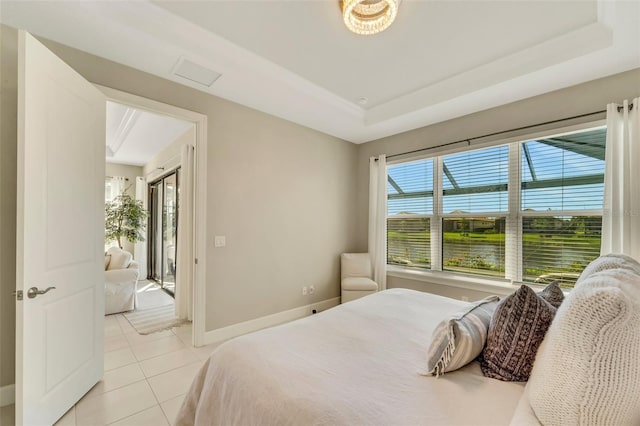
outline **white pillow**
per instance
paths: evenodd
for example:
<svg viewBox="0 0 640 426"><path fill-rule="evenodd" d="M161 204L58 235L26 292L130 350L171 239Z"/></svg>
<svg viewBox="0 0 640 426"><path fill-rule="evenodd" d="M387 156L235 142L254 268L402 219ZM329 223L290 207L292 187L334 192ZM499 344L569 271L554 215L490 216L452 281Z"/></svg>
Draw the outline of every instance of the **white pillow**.
<svg viewBox="0 0 640 426"><path fill-rule="evenodd" d="M107 270L111 259L111 255L105 255L104 268L104 270Z"/></svg>
<svg viewBox="0 0 640 426"><path fill-rule="evenodd" d="M445 319L437 326L432 334L430 346L427 352L427 362L428 374L438 376L461 368L475 359L482 351L487 339L487 333L491 319L499 300L498 296L490 296L468 306L461 311Z"/></svg>
<svg viewBox="0 0 640 426"><path fill-rule="evenodd" d="M592 267L580 280L559 308L542 345L538 352L530 378L525 391L535 414L543 425L640 425L640 275L636 274L637 262L630 260L636 264L626 268L606 269L594 273Z"/></svg>
<svg viewBox="0 0 640 426"><path fill-rule="evenodd" d="M128 267L131 262L132 258L132 254L117 247L111 247L107 252L111 257L107 270L124 269L128 268Z"/></svg>

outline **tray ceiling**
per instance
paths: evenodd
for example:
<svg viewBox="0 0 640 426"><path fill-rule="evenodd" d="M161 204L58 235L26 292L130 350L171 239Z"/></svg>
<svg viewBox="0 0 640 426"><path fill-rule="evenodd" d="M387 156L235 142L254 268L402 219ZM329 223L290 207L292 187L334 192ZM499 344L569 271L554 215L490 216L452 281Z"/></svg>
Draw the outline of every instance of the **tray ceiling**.
<svg viewBox="0 0 640 426"><path fill-rule="evenodd" d="M77 48L357 143L368 141L619 72L640 67L640 2L631 1L482 1L402 1L396 21L388 30L373 36L357 36L343 26L338 1L186 1L63 2L1 2L0 21ZM208 87L172 73L177 63L186 61L223 75Z"/></svg>

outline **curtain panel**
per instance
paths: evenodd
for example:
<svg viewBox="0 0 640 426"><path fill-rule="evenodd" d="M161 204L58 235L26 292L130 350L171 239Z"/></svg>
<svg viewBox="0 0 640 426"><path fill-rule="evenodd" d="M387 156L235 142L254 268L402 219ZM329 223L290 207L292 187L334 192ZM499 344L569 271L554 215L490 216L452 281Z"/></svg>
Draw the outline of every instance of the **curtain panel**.
<svg viewBox="0 0 640 426"><path fill-rule="evenodd" d="M191 321L193 316L192 308L193 302L193 258L194 242L193 238L194 214L194 147L190 145L182 146L180 173L180 189L178 227L177 243L175 309L176 318Z"/></svg>
<svg viewBox="0 0 640 426"><path fill-rule="evenodd" d="M607 134L605 158L604 199L601 247L601 254L619 253L628 255L640 261L640 191L638 187L640 180L640 98L636 98L630 102L625 100L622 105L612 104L607 105Z"/></svg>
<svg viewBox="0 0 640 426"><path fill-rule="evenodd" d="M144 240L135 243L133 257L139 264L139 279L146 279L148 275L147 266L147 226L144 226L141 231ZM136 200L141 201L144 209L147 210L147 184L145 178L138 176L135 182L135 190Z"/></svg>
<svg viewBox="0 0 640 426"><path fill-rule="evenodd" d="M369 201L369 220L368 251L371 259L373 270L373 279L378 285L378 291L386 290L386 264L387 260L386 251L386 226L387 204L387 176L386 155L380 155L377 157L370 157L370 164Z"/></svg>

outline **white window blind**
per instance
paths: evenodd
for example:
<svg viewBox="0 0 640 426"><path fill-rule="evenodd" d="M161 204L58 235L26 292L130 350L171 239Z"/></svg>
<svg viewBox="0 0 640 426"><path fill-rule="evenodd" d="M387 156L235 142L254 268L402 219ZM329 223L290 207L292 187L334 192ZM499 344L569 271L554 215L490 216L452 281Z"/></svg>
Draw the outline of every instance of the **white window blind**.
<svg viewBox="0 0 640 426"><path fill-rule="evenodd" d="M442 270L493 276L503 278L505 270L505 216L495 214L508 212L508 189L509 155L508 145L476 150L442 157L442 180L443 184L442 197L443 212L442 227Z"/></svg>
<svg viewBox="0 0 640 426"><path fill-rule="evenodd" d="M504 145L487 149L470 151L443 157L443 210L445 214L487 212L506 212L508 208L508 194L507 189L509 165L508 146Z"/></svg>
<svg viewBox="0 0 640 426"><path fill-rule="evenodd" d="M388 166L387 242L387 263L392 264L426 268L431 267L431 242L430 223L433 212L433 159Z"/></svg>
<svg viewBox="0 0 640 426"><path fill-rule="evenodd" d="M562 286L573 286L578 275L589 262L599 255L603 196L605 127L568 134L499 146L388 166L388 264L546 283L557 279Z"/></svg>
<svg viewBox="0 0 640 426"><path fill-rule="evenodd" d="M521 189L522 211L522 246L523 280L545 283L558 280L561 285L571 287L587 264L600 254L600 235L602 214L606 128L521 143L521 167L522 175Z"/></svg>

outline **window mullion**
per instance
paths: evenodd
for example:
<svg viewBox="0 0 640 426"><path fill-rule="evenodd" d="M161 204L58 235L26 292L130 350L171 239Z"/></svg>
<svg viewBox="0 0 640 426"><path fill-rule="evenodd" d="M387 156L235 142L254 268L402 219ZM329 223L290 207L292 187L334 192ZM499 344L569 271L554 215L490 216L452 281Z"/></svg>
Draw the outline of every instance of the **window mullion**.
<svg viewBox="0 0 640 426"><path fill-rule="evenodd" d="M506 221L505 252L505 278L520 282L522 278L521 246L522 232L522 221L520 213L521 199L521 154L520 143L511 143L509 146L509 167L508 190L508 213Z"/></svg>
<svg viewBox="0 0 640 426"><path fill-rule="evenodd" d="M439 156L434 159L433 176L433 216L430 223L431 239L431 270L442 271L442 191L443 185L441 176L443 172L443 157Z"/></svg>

